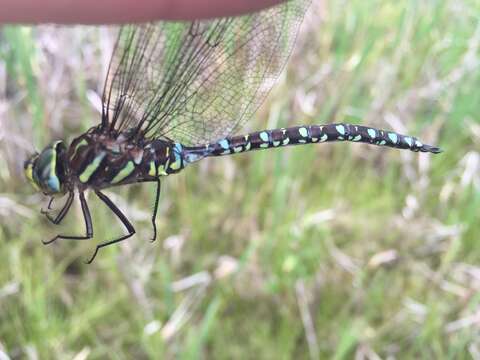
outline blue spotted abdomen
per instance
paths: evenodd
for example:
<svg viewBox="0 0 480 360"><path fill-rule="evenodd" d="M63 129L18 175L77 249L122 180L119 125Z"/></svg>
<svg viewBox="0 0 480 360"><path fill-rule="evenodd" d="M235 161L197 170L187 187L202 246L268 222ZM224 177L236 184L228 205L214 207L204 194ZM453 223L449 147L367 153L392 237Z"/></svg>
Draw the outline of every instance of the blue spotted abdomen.
<svg viewBox="0 0 480 360"><path fill-rule="evenodd" d="M428 145L424 144L414 137L402 135L397 133L358 125L346 124L311 125L260 131L241 136L235 136L223 139L217 142L203 146L195 147L186 147L184 150L184 158L187 163L192 162L207 156L219 156L245 152L247 151L280 147L284 146L341 141L361 142L381 146L387 146L400 149L407 149L412 151L416 151L438 153L441 149Z"/></svg>

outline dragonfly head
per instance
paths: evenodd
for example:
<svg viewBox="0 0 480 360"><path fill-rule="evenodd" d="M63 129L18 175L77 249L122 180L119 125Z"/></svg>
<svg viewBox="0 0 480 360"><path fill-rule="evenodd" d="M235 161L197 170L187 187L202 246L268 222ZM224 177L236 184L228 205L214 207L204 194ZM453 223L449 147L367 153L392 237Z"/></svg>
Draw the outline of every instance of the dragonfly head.
<svg viewBox="0 0 480 360"><path fill-rule="evenodd" d="M26 160L24 164L24 172L26 177L36 190L41 191L46 195L51 195L61 193L65 193L65 175L64 156L66 149L65 144L61 141L57 141L46 147L41 153L35 153Z"/></svg>

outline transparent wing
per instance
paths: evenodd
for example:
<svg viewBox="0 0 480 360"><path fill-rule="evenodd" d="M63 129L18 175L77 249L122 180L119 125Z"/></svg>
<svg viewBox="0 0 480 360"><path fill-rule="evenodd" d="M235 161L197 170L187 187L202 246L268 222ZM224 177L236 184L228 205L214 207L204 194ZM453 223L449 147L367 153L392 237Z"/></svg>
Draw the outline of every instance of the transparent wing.
<svg viewBox="0 0 480 360"><path fill-rule="evenodd" d="M262 102L284 67L293 47L298 30L310 0L291 0L258 13L240 17L190 22L164 22L124 26L120 31L109 68L103 96L103 128L115 133L128 130L133 138L168 138L186 145L197 145L227 136L237 129L250 118Z"/></svg>

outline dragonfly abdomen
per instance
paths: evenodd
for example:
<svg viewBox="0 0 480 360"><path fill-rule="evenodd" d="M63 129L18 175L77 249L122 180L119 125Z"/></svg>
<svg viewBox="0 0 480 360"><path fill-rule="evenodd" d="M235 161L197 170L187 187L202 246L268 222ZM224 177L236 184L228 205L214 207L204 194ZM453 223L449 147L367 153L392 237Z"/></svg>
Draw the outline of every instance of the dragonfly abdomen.
<svg viewBox="0 0 480 360"><path fill-rule="evenodd" d="M265 130L244 135L229 137L203 147L185 148L185 157L187 162L192 162L206 156L219 156L240 153L248 151L314 143L333 142L342 141L361 142L381 146L387 146L399 149L407 149L413 151L429 152L436 153L440 152L439 148L424 144L414 137L402 135L395 132L377 129L369 127L349 124L340 123L338 124L316 125L310 125L300 126L270 130Z"/></svg>

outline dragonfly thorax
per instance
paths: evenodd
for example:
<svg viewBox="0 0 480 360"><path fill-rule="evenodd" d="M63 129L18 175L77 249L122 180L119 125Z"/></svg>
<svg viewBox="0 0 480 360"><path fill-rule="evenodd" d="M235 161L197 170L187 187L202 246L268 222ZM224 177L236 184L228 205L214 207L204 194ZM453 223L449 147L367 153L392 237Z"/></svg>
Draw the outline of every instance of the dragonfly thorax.
<svg viewBox="0 0 480 360"><path fill-rule="evenodd" d="M97 189L102 189L114 186L149 181L153 181L159 177L179 172L184 167L183 154L183 148L180 144L160 139L146 140L139 142L135 142L130 139L127 132L112 135L99 128L93 128L86 133L73 140L67 150L65 163L68 170L66 183L81 190L88 188Z"/></svg>
<svg viewBox="0 0 480 360"><path fill-rule="evenodd" d="M62 193L66 193L65 186L66 171L65 162L65 156L66 147L63 141L55 141L44 149L41 153L36 153L24 162L24 172L26 177L33 186L33 187L47 195Z"/></svg>

